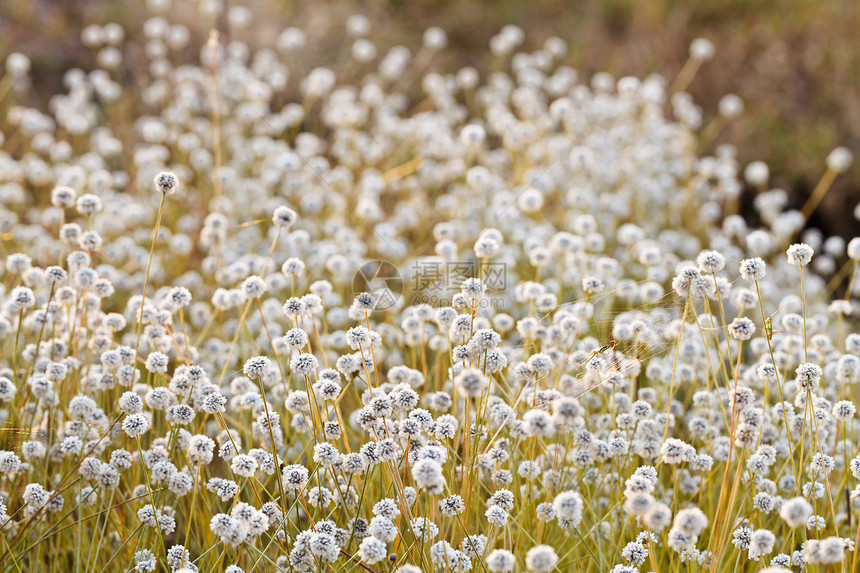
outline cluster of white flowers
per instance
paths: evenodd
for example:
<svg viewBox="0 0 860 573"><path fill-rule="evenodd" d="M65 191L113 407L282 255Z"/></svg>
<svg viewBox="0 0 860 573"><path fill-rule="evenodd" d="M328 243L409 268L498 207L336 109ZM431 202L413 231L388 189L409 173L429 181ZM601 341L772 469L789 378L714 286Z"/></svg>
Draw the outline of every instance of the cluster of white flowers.
<svg viewBox="0 0 860 573"><path fill-rule="evenodd" d="M837 563L854 569L860 496L855 387L860 379L859 237L847 242L810 228L782 190L768 188L768 168L758 162L742 170L729 144L701 157L695 150L703 111L659 76L614 78L601 72L586 80L565 64L566 43L551 37L537 51L521 51L523 30L507 26L490 42L498 70L437 70L431 57L447 43L442 29L428 29L419 48L376 46L365 17L348 19L349 65L306 69L304 31L288 27L270 48L212 37L189 59L190 29L170 21L170 2L158 0L136 46L116 24L85 27L81 43L96 51L97 69L66 72L67 93L53 96L45 113L18 97L0 124L0 220L5 258L0 269L0 415L15 438L0 453L0 534L6 538L0 566L42 568L47 547L64 547L98 569L243 572L254 568L301 572L359 565L368 571L571 571L587 558L616 573L665 570L683 561L713 568L747 559L770 569ZM132 47L148 59L139 94L119 81L118 71ZM15 53L5 63L13 88L29 73L29 60ZM252 11L235 5L224 14L237 31L252 25ZM828 173L847 170L852 154L841 148L827 158ZM714 46L701 38L690 47L696 65L712 58ZM746 182L758 189L750 214L736 211ZM724 119L741 113L743 103L734 95L719 105ZM221 2L199 2L204 14L219 14Z"/></svg>

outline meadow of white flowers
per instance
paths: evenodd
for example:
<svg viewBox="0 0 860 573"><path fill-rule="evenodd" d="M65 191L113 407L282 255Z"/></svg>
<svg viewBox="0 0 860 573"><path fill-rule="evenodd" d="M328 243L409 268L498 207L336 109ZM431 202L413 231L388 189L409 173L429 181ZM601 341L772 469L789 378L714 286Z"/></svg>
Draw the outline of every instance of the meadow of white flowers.
<svg viewBox="0 0 860 573"><path fill-rule="evenodd" d="M693 42L690 62L674 85L660 77L579 76L565 62L566 42L550 37L538 51L522 52L523 30L506 26L490 43L495 69L436 69L432 58L447 44L444 31L430 28L416 46L377 47L367 20L357 15L346 22L344 61L327 68L306 60L306 33L288 27L273 46L257 48L217 36L192 49L190 29L172 22L168 2L150 2L155 11L133 43L118 24L88 26L80 38L99 65L65 72L66 91L41 104L27 99L30 62L22 53L8 56L0 83L0 237L2 286L0 384L0 571L331 572L502 572L856 571L860 524L860 462L855 401L860 376L859 238L847 241L805 228L808 214L853 156L842 147L827 156L821 183L803 210L789 210L787 193L770 187L766 164L739 165L731 145L703 156L702 142L743 110L739 98L727 95L711 123L682 88L715 50L707 39ZM125 56L133 52L147 58L147 82L128 84ZM234 29L255 26L250 10L234 6L226 16ZM756 188L754 206L742 211L741 190Z"/></svg>

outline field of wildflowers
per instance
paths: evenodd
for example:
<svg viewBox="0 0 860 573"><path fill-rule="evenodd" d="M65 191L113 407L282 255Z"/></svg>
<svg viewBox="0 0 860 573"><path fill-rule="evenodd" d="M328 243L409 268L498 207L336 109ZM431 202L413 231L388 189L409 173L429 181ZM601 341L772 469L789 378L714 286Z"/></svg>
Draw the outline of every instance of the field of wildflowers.
<svg viewBox="0 0 860 573"><path fill-rule="evenodd" d="M0 82L0 339L0 571L327 572L744 572L857 571L860 536L860 449L855 402L860 374L859 238L847 240L806 225L835 179L851 167L852 153L842 146L821 159L822 178L801 209L793 211L763 162L740 165L730 144L702 156L700 146L744 111L740 98L727 94L709 123L686 90L699 68L717 55L710 40L697 39L678 78L582 76L565 64L566 40L550 36L539 50L523 51L524 30L509 24L490 40L494 69L437 69L433 59L446 48L446 32L431 27L411 46L382 46L362 15L346 20L344 66L318 65L304 56L308 36L296 26L284 29L272 46L256 49L213 32L200 44L160 0L131 40L119 24L88 25L79 38L99 65L65 72L65 91L42 103L27 100L31 62L22 52L8 55ZM227 19L234 29L253 29L255 14L243 6L201 0L199 9ZM130 86L124 58L131 52L145 56L147 82ZM756 188L752 209L743 209L743 187Z"/></svg>

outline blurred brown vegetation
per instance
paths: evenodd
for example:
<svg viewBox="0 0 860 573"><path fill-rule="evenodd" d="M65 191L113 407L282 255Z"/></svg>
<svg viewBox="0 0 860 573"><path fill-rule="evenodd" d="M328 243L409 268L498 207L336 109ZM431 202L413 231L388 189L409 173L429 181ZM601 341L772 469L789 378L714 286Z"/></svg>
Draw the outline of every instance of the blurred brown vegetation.
<svg viewBox="0 0 860 573"><path fill-rule="evenodd" d="M716 57L702 67L689 90L704 111L705 125L716 113L718 100L726 93L737 93L745 102L746 111L714 143L730 142L738 146L740 163L763 159L771 168L771 184L791 191L794 207L800 207L824 171L824 158L832 148L843 144L860 156L860 2L853 0L717 0L684 2L679 0L530 0L522 3L509 0L397 0L288 2L281 0L251 0L244 2L256 16L251 29L235 36L253 45L271 44L284 26L300 26L308 35L309 64L331 64L348 58L348 43L344 38L343 23L350 14L361 13L372 21L371 39L382 49L399 43L416 50L427 26L441 26L449 35L449 46L433 65L470 65L487 70L492 58L487 48L490 37L506 24L517 24L526 31L526 50L540 47L546 38L555 34L569 42L569 63L587 76L594 71L607 71L617 76L659 73L671 81L685 63L690 40L703 35L716 44ZM78 42L81 28L90 23L120 22L133 37L148 14L142 2L127 0L6 0L0 3L0 58L12 51L21 51L33 58L34 94L42 104L60 88L61 73L70 67L93 67L93 55ZM850 212L860 198L860 168L855 164L847 174L841 176L811 219L811 226L848 237L860 234L860 226ZM225 26L200 17L193 0L175 0L171 14L190 27L197 46L212 26ZM126 54L132 77L134 59Z"/></svg>

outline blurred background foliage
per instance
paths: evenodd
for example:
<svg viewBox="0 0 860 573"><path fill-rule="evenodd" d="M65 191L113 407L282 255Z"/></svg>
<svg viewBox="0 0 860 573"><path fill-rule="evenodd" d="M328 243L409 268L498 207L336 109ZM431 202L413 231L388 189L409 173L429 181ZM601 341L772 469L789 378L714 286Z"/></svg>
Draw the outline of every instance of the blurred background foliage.
<svg viewBox="0 0 860 573"><path fill-rule="evenodd" d="M240 34L227 29L225 17L216 22L199 15L198 0L174 0L171 17L192 29L192 51L205 40L211 27L253 46L271 46L284 26L300 26L308 35L306 66L331 65L344 72L349 55L349 39L345 37L343 22L353 13L364 14L373 23L370 38L381 51L399 43L415 51L427 26L440 26L448 32L449 46L430 65L451 71L452 66L472 65L485 73L494 66L487 43L502 26L513 23L525 29L525 50L540 48L546 38L556 35L569 42L568 62L586 78L595 71L641 76L659 72L671 82L685 62L691 40L702 35L716 44L716 56L702 67L689 89L704 113L704 126L716 115L718 99L727 93L736 93L745 101L745 114L732 122L704 152L723 142L736 144L741 164L763 159L771 169L771 186L785 188L792 194L792 207L800 207L824 171L824 160L830 149L843 144L860 156L860 3L856 0L529 0L521 3L510 0L371 0L367 1L323 0L292 2L280 0L246 0L255 22ZM62 73L70 67L93 68L95 56L79 43L80 31L86 24L120 22L132 37L138 34L149 13L139 0L1 0L0 5L0 58L15 50L29 55L33 62L32 96L41 108L61 87ZM856 165L839 178L810 221L811 226L848 237L860 234L860 227L851 212L860 198L860 168ZM125 53L127 79L132 85L137 79L134 66L142 54Z"/></svg>

